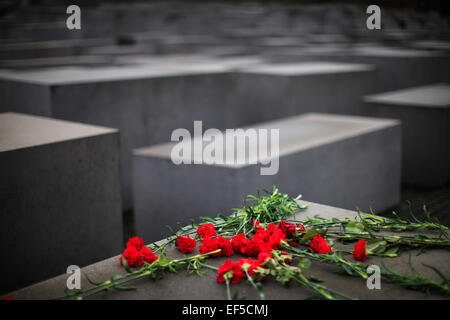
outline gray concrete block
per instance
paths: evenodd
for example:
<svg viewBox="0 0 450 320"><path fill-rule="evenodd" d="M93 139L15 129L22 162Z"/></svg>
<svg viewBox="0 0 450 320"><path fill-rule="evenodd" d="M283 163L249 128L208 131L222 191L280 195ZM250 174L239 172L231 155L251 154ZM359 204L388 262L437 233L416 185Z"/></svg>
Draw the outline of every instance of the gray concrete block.
<svg viewBox="0 0 450 320"><path fill-rule="evenodd" d="M262 64L240 69L237 97L245 96L246 99L236 99L235 103L247 110L246 114L238 114L242 116L258 114L259 121L267 121L278 118L309 112L319 112L358 115L364 115L361 100L364 95L373 92L375 81L375 72L373 67L369 65L325 62L305 62L298 63ZM248 119L247 123L252 123L252 119Z"/></svg>
<svg viewBox="0 0 450 320"><path fill-rule="evenodd" d="M28 42L19 41L11 43L0 43L0 60L25 59L50 58L58 58L84 54L91 49L100 46L104 46L113 44L113 40L108 38L91 38L89 39L79 39L59 40L37 41Z"/></svg>
<svg viewBox="0 0 450 320"><path fill-rule="evenodd" d="M361 96L372 92L374 72L370 66L361 65L324 63L283 65L265 65L258 57L215 58L196 55L176 56L165 57L124 57L117 62L129 65L97 68L68 67L29 71L0 71L0 98L3 102L0 111L13 111L28 112L68 120L114 127L121 129L121 178L124 210L132 208L131 173L131 149L168 141L173 129L191 126L194 120L202 120L205 126L224 129L307 112L322 112L360 114Z"/></svg>
<svg viewBox="0 0 450 320"><path fill-rule="evenodd" d="M51 67L74 66L100 66L111 65L114 61L114 57L110 56L66 56L68 57L46 58L22 59L0 60L0 68L11 69L22 69L45 68Z"/></svg>
<svg viewBox="0 0 450 320"><path fill-rule="evenodd" d="M217 273L213 271L209 271L200 276L181 271L177 274L169 273L163 278L157 281L150 281L148 277L129 283L138 289L130 291L109 290L91 297L91 299L120 300L179 300L226 300L226 285L217 283L216 279ZM420 291L406 289L398 285L383 281L380 290L368 290L366 281L360 278L332 272L329 265L313 262L310 272L322 280L321 284L352 297L365 300L374 299L395 300L400 299L443 299L442 295L431 293L427 295ZM450 275L450 256L446 249L438 249L428 250L418 255L419 250L406 251L400 252L399 257L393 258L385 258L373 256L368 256L366 265L381 265L381 261L390 268L401 274L407 274L411 272L409 263L410 253L413 258L411 262L414 268L425 277L437 282L443 281L437 274L422 264L437 266L447 279ZM50 299L64 295L64 290L69 275L61 274L55 278L9 293L14 300L33 300ZM263 288L266 299L287 300L302 300L311 296L312 292L304 286L294 285L287 287L272 279L268 279L263 282ZM318 215L325 218L349 219L353 220L358 218L356 212L305 201L300 204L306 204L308 208L295 214L295 219L301 220ZM118 261L118 255L81 269L82 273L97 281L105 281L115 274L124 274L125 271ZM252 286L244 282L232 285L232 292L236 292L250 300L259 300L258 292ZM166 254L171 260L187 257L174 246L167 246ZM206 260L208 264L218 267L231 257L218 257ZM339 242L334 242L337 249L353 250L354 242L344 246ZM85 277L81 277L81 288L86 289L91 286ZM235 261L244 256L234 255L231 260ZM198 254L198 246L192 254ZM343 256L351 261L351 256ZM164 240L157 243L163 244Z"/></svg>
<svg viewBox="0 0 450 320"><path fill-rule="evenodd" d="M213 216L220 212L230 214L232 208L243 207L242 199L256 190L268 188L274 185L293 196L300 192L305 198L340 207L366 209L372 205L375 210L384 210L398 203L400 198L400 139L401 141L399 121L323 114L308 114L255 125L247 128L264 129L280 129L280 147L279 172L274 175L260 175L260 165L226 163L222 165L190 164L175 165L171 159L171 150L176 143L174 142L134 150L133 169L135 219L138 233L146 241L153 241L167 234L166 224L175 227L177 222L185 224L199 216Z"/></svg>
<svg viewBox="0 0 450 320"><path fill-rule="evenodd" d="M353 63L373 64L377 67L376 92L381 92L441 82L446 82L450 81L450 76L448 71L450 67L450 55L444 52L395 48L391 48L379 46L362 46L350 49L328 48L329 47L291 50L286 49L282 54L280 51L268 57L274 61L287 62L310 61L331 61Z"/></svg>
<svg viewBox="0 0 450 320"><path fill-rule="evenodd" d="M124 210L131 209L131 149L165 141L174 129L187 126L195 120L201 119L213 127L224 128L231 125L228 114L217 116L217 110L226 110L232 114L236 113L228 108L232 97L229 92L234 86L234 75L229 72L234 67L227 63L189 64L185 65L163 62L159 64L135 64L128 66L93 68L71 67L28 71L0 71L0 98L3 102L0 107L0 111L14 111L27 112L62 119L113 127L121 130L121 181Z"/></svg>
<svg viewBox="0 0 450 320"><path fill-rule="evenodd" d="M426 186L430 187L443 185L450 180L450 90L450 84L437 84L428 86L417 87L374 95L365 97L366 107L373 116L394 118L402 120L402 151L403 155L402 174L402 180L405 184L417 186Z"/></svg>
<svg viewBox="0 0 450 320"><path fill-rule="evenodd" d="M6 257L0 267L0 272L4 275L0 281L0 293L35 283L64 272L69 265L85 266L98 260L119 253L122 248L122 224L119 179L119 139L117 130L15 113L1 113L0 118L0 175L2 183L0 191L0 200L2 204L0 223L0 240L2 244L2 254Z"/></svg>

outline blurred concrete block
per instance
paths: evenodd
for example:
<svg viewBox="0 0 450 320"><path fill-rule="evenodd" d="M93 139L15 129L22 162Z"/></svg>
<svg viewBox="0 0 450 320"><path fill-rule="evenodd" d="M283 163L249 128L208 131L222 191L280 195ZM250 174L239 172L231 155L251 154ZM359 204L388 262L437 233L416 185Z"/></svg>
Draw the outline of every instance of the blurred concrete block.
<svg viewBox="0 0 450 320"><path fill-rule="evenodd" d="M88 50L100 46L104 46L112 44L113 40L106 38L92 38L88 39L77 39L59 40L37 41L30 41L24 42L19 41L11 43L0 43L0 60L8 60L50 58L58 59L59 58L80 55L85 55Z"/></svg>
<svg viewBox="0 0 450 320"><path fill-rule="evenodd" d="M120 129L121 163L121 181L123 205L125 210L131 209L131 149L166 141L174 129L188 126L195 120L200 120L212 127L225 128L231 126L229 121L236 112L229 108L232 96L230 92L235 84L235 75L229 72L235 67L228 62L192 63L186 65L164 61L159 63L91 68L75 67L58 68L27 71L0 71L0 111L22 112L112 127ZM218 110L227 110L226 114L218 115Z"/></svg>
<svg viewBox="0 0 450 320"><path fill-rule="evenodd" d="M372 118L312 113L255 125L245 128L262 129L279 129L279 172L274 175L260 175L260 164L228 162L218 165L196 164L184 164L176 165L172 162L171 155L175 142L167 143L134 150L133 172L134 203L137 232L147 242L158 239L168 234L167 224L173 227L178 223L185 224L201 216L214 216L220 212L227 214L234 208L243 206L242 200L247 194L252 194L258 189L266 189L274 185L293 196L301 192L305 198L344 208L356 208L367 209L372 205L375 210L384 210L398 203L400 199L401 147L400 125L398 121ZM225 146L224 155L228 153L235 146ZM251 148L246 144L246 151L249 156ZM275 159L278 153L274 153L271 159ZM200 160L194 156L192 160Z"/></svg>
<svg viewBox="0 0 450 320"><path fill-rule="evenodd" d="M362 104L361 100L364 95L374 91L375 73L373 66L358 64L323 62L307 62L303 63L261 64L239 69L239 82L236 97L246 96L246 99L236 99L235 103L241 106L240 110L245 110L239 116L248 118L247 123L252 123L253 114L258 114L259 121L268 121L275 118L290 116L308 112L318 112L357 115L362 115Z"/></svg>
<svg viewBox="0 0 450 320"><path fill-rule="evenodd" d="M450 180L450 84L437 84L428 86L417 87L374 95L365 97L368 110L373 116L395 118L402 120L402 160L402 181L407 184L421 186L441 186Z"/></svg>
<svg viewBox="0 0 450 320"><path fill-rule="evenodd" d="M1 113L0 118L0 173L2 184L0 191L1 212L0 221L0 241L2 245L3 262L0 267L0 271L3 275L0 288L3 292L28 285L65 272L69 265L83 266L114 254L118 254L122 248L122 225L119 180L119 141L118 130L14 113Z"/></svg>
<svg viewBox="0 0 450 320"><path fill-rule="evenodd" d="M111 65L114 61L114 57L104 56L69 56L65 57L40 58L30 59L22 59L0 60L0 68L13 69L22 69L45 68L51 67L72 66L100 66Z"/></svg>
<svg viewBox="0 0 450 320"><path fill-rule="evenodd" d="M385 47L381 46L361 46L350 49L346 48L337 48L321 47L293 50L288 48L283 52L279 51L269 57L272 61L285 62L314 61L334 61L339 62L373 64L377 67L376 92L381 92L441 82L446 82L450 81L450 55L444 52Z"/></svg>

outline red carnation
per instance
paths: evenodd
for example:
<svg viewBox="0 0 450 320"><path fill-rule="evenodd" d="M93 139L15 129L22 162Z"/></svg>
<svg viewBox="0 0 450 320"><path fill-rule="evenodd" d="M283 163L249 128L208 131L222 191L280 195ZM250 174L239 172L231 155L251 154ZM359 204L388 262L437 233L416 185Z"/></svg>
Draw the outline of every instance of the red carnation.
<svg viewBox="0 0 450 320"><path fill-rule="evenodd" d="M233 262L229 259L226 262L220 266L218 272L217 276L216 281L220 283L224 283L225 279L224 275L229 273L231 276L230 283L235 284L241 282L242 278L245 277L245 273L242 271L241 266L240 264Z"/></svg>
<svg viewBox="0 0 450 320"><path fill-rule="evenodd" d="M215 229L214 225L210 223L205 223L207 224L200 225L197 230L197 233L198 235L201 239L215 236L217 235Z"/></svg>
<svg viewBox="0 0 450 320"><path fill-rule="evenodd" d="M278 223L278 228L285 234L287 238L291 238L295 237L296 225L292 223L289 223L283 220Z"/></svg>
<svg viewBox="0 0 450 320"><path fill-rule="evenodd" d="M243 246L245 246L245 242L247 239L244 233L240 233L240 234L233 236L231 241L234 253L235 252L236 252L240 253Z"/></svg>
<svg viewBox="0 0 450 320"><path fill-rule="evenodd" d="M177 239L177 245L180 252L185 253L192 253L197 243L195 239L190 238L190 236L189 235L185 236L179 235Z"/></svg>
<svg viewBox="0 0 450 320"><path fill-rule="evenodd" d="M144 245L143 240L142 238L137 237L133 237L129 239L126 245L126 247L130 247L131 246L135 247L138 251L141 250Z"/></svg>
<svg viewBox="0 0 450 320"><path fill-rule="evenodd" d="M356 260L363 261L363 262L366 261L367 256L366 255L366 242L363 240L359 240L355 245L353 253L353 255Z"/></svg>
<svg viewBox="0 0 450 320"><path fill-rule="evenodd" d="M264 251L259 253L258 258L259 263L261 263L261 264L270 259L272 259L272 256L270 252Z"/></svg>
<svg viewBox="0 0 450 320"><path fill-rule="evenodd" d="M299 244L297 242L293 241L289 241L288 243L291 247L295 247Z"/></svg>
<svg viewBox="0 0 450 320"><path fill-rule="evenodd" d="M277 227L276 227L271 235L269 240L269 244L272 248L273 249L278 249L278 245L279 246L281 241L283 240L284 242L286 239L286 237L284 233Z"/></svg>
<svg viewBox="0 0 450 320"><path fill-rule="evenodd" d="M158 259L158 256L149 248L145 246L144 245L140 251L140 255L141 255L143 260L148 263L151 264Z"/></svg>
<svg viewBox="0 0 450 320"><path fill-rule="evenodd" d="M278 223L278 228L285 234L287 238L292 238L296 237L296 231L305 231L305 229L303 225L301 224L296 224L287 222L283 220Z"/></svg>
<svg viewBox="0 0 450 320"><path fill-rule="evenodd" d="M251 238L253 239L245 239L244 244L244 245L241 249L241 253L247 256L257 256L260 251L260 244L262 243L256 235Z"/></svg>
<svg viewBox="0 0 450 320"><path fill-rule="evenodd" d="M256 270L259 268L260 264L258 260L250 259L252 258L248 258L246 259L239 259L237 263L241 266L241 270L245 264L248 269L247 270L247 274L248 272L249 276L253 276L254 275Z"/></svg>
<svg viewBox="0 0 450 320"><path fill-rule="evenodd" d="M310 248L311 248L313 252L321 254L325 254L333 252L331 246L327 244L326 240L319 234L318 234L311 240L310 244Z"/></svg>
<svg viewBox="0 0 450 320"><path fill-rule="evenodd" d="M222 250L221 253L224 256L230 256L234 254L234 253L231 241L229 239L222 237L224 236L219 236L218 241L219 239L219 248Z"/></svg>
<svg viewBox="0 0 450 320"><path fill-rule="evenodd" d="M267 229L266 227L267 231L271 234L279 228L275 225L276 224L270 223L267 225Z"/></svg>
<svg viewBox="0 0 450 320"><path fill-rule="evenodd" d="M254 228L255 229L261 228L261 225L260 221L256 220L253 220L252 223L252 225Z"/></svg>
<svg viewBox="0 0 450 320"><path fill-rule="evenodd" d="M128 246L125 250L121 257L119 257L119 262L120 260L121 265L123 265L122 256L126 259L128 266L133 267L140 267L143 265L141 257L141 255L137 249L133 246Z"/></svg>
<svg viewBox="0 0 450 320"><path fill-rule="evenodd" d="M206 237L201 244L199 248L199 250L201 254L205 254L216 250L219 249L219 239L217 238L212 238ZM214 253L213 256L220 256L221 254L221 252L217 252L219 253Z"/></svg>

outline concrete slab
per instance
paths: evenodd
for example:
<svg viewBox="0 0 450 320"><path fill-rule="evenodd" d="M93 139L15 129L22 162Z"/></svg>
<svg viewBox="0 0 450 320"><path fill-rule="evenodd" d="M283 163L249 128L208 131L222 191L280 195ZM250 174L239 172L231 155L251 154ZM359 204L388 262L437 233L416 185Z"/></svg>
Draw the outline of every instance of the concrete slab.
<svg viewBox="0 0 450 320"><path fill-rule="evenodd" d="M131 209L131 149L165 141L169 138L174 129L188 126L195 120L200 119L214 127L222 128L241 124L231 123L229 119L237 118L231 116L238 112L231 102L232 97L229 93L235 85L234 76L230 71L236 67L232 64L216 62L211 63L182 65L169 63L151 64L136 64L125 66L115 66L91 68L71 67L39 69L26 71L10 70L0 71L0 111L9 111L22 112L81 122L113 127L121 129L121 180L124 210ZM217 110L227 110L231 115L217 116Z"/></svg>
<svg viewBox="0 0 450 320"><path fill-rule="evenodd" d="M402 174L402 180L405 184L430 187L443 185L450 180L450 170L449 166L450 160L450 85L444 83L427 86L417 87L374 95L365 97L366 107L373 116L394 118L402 120L402 151L403 155Z"/></svg>
<svg viewBox="0 0 450 320"><path fill-rule="evenodd" d="M114 61L114 57L100 56L84 56L74 56L46 58L24 59L0 60L0 68L11 69L22 69L45 68L52 67L75 66L100 66L111 65Z"/></svg>
<svg viewBox="0 0 450 320"><path fill-rule="evenodd" d="M239 69L239 81L237 97L246 96L245 100L237 98L235 103L241 105L241 109L253 111L238 116L243 116L255 114L259 114L259 121L267 121L282 117L291 116L307 112L319 112L358 115L363 115L361 99L364 95L373 92L375 81L375 70L371 65L325 62L304 62L298 63L260 64ZM252 123L252 119L248 119L247 123Z"/></svg>
<svg viewBox="0 0 450 320"><path fill-rule="evenodd" d="M29 285L64 272L69 265L85 266L99 259L118 253L122 245L122 233L121 204L119 182L119 141L118 130L14 113L1 113L0 118L0 175L2 179L2 188L0 195L2 206L0 229L0 238L3 254L8 257L8 263L1 263L0 272L11 276L1 278L0 292L3 292Z"/></svg>
<svg viewBox="0 0 450 320"><path fill-rule="evenodd" d="M396 48L375 46L362 46L356 48L323 50L317 49L312 51L307 49L303 50L299 49L295 50L286 49L283 53L279 52L272 55L272 61L286 62L313 61L331 61L351 63L357 63L372 64L377 67L376 92L382 92L416 86L430 84L438 82L446 82L450 81L450 77L447 71L450 66L450 55L444 52Z"/></svg>
<svg viewBox="0 0 450 320"><path fill-rule="evenodd" d="M136 286L138 290L128 291L111 290L91 297L91 299L109 299L113 300L140 299L150 299L163 300L167 299L226 300L226 290L224 285L216 282L216 273L211 270L201 276L180 272L176 274L169 274L163 279L156 281L150 281L143 279L129 284ZM333 273L334 267L314 262L309 270L314 275L323 280L323 284L330 288L351 296L363 299L382 299L387 300L410 299L442 299L443 297L435 294L427 295L421 292L405 289L397 285L382 281L380 290L368 290L364 279ZM62 274L59 276L9 294L14 300L29 299L48 299L63 296L68 274ZM447 278L450 277L450 256L446 250L438 249L433 249L416 256L417 250L412 250L411 254L413 267L425 276L438 282L442 281L433 271L423 266L422 263L437 266ZM312 292L305 288L295 285L288 288L268 278L263 284L263 290L267 299L292 300L304 299L311 296ZM82 269L82 273L88 275L91 280L100 282L110 279L111 275L125 273L118 261L118 255L86 267ZM305 201L301 201L302 205L307 203L308 207L305 211L295 213L295 218L300 219L313 216L317 214L325 218L352 219L356 218L356 212ZM380 265L382 261L391 268L400 273L410 273L408 261L410 251L404 251L396 258L382 258L369 256L366 265ZM244 283L231 286L233 295L235 291L250 300L259 300L258 294L251 286ZM166 252L169 258L173 259L186 257L175 248L169 246ZM229 258L220 257L207 260L208 264L219 266ZM81 277L81 288L86 289L90 286L85 277ZM336 243L337 248L351 250L353 243L346 246ZM233 262L242 256L235 254ZM193 254L199 253L197 247Z"/></svg>
<svg viewBox="0 0 450 320"><path fill-rule="evenodd" d="M91 48L94 48L98 46L104 46L113 44L113 40L108 38L92 38L88 39L53 40L43 41L35 41L6 43L2 42L0 44L0 59L10 60L13 59L23 59L52 58L57 58L85 54L85 52Z"/></svg>
<svg viewBox="0 0 450 320"><path fill-rule="evenodd" d="M384 210L398 203L400 195L400 126L398 121L323 114L307 114L246 127L256 129L279 129L279 153L269 154L269 158L258 158L259 164L250 164L250 160L258 156L245 144L246 155L234 161L225 160L223 164L209 165L194 156L187 156L192 163L200 162L202 164L185 164L175 165L171 158L172 149L177 143L173 142L134 150L133 171L134 206L137 231L147 241L155 241L167 233L166 224L175 227L177 222L184 224L199 216L215 215L220 212L230 214L230 208L242 207L242 199L259 188L262 189L277 185L280 189L293 194L301 190L307 199L345 208L367 208L372 205L375 210ZM274 175L260 175L261 160L273 160L279 155L279 171ZM225 156L231 150L227 145L223 152Z"/></svg>

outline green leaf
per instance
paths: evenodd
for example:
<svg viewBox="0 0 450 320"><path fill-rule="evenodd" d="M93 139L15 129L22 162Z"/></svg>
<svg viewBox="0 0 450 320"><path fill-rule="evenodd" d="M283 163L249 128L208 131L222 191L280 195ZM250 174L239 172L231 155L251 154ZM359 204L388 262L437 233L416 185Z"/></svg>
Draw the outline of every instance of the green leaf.
<svg viewBox="0 0 450 320"><path fill-rule="evenodd" d="M304 258L299 262L298 267L299 267L303 269L308 269L311 265L312 264L310 260L308 258Z"/></svg>
<svg viewBox="0 0 450 320"><path fill-rule="evenodd" d="M85 276L85 277L89 283L95 286L97 286L103 283L104 282L95 282L90 279L87 275L88 274L84 274Z"/></svg>
<svg viewBox="0 0 450 320"><path fill-rule="evenodd" d="M302 238L299 243L301 244L305 244L308 241L312 239L318 234L319 234L319 231L315 229L309 229Z"/></svg>
<svg viewBox="0 0 450 320"><path fill-rule="evenodd" d="M396 257L398 254L399 247L395 246L390 248L384 252L384 255L392 257Z"/></svg>
<svg viewBox="0 0 450 320"><path fill-rule="evenodd" d="M122 259L121 260L123 265L125 269L128 273L131 273L132 271L129 266L126 259L122 254L121 257Z"/></svg>
<svg viewBox="0 0 450 320"><path fill-rule="evenodd" d="M321 279L313 275L310 275L309 278L311 281L316 282L323 282Z"/></svg>
<svg viewBox="0 0 450 320"><path fill-rule="evenodd" d="M351 268L344 264L343 263L342 267L345 271L347 274L352 275L353 275L353 272Z"/></svg>
<svg viewBox="0 0 450 320"><path fill-rule="evenodd" d="M126 291L130 291L138 289L134 286L115 286L114 288L118 290Z"/></svg>
<svg viewBox="0 0 450 320"><path fill-rule="evenodd" d="M386 250L387 246L387 242L385 240L381 239L374 239L372 240L368 240L366 243L366 250L370 253L378 253L378 254L382 253Z"/></svg>
<svg viewBox="0 0 450 320"><path fill-rule="evenodd" d="M123 275L118 275L118 274L116 275L112 275L110 279L112 281L110 282L114 282L123 278Z"/></svg>
<svg viewBox="0 0 450 320"><path fill-rule="evenodd" d="M345 232L355 234L359 234L363 233L365 229L363 224L357 221L350 221L345 227Z"/></svg>

